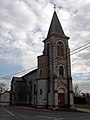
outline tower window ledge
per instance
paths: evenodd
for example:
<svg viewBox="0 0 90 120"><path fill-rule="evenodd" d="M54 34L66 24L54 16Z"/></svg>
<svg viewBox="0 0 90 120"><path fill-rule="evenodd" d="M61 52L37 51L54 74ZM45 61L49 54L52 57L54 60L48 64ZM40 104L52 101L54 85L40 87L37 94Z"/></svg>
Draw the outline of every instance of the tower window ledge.
<svg viewBox="0 0 90 120"><path fill-rule="evenodd" d="M59 57L61 59L65 58L65 54L64 56L57 56L57 60Z"/></svg>

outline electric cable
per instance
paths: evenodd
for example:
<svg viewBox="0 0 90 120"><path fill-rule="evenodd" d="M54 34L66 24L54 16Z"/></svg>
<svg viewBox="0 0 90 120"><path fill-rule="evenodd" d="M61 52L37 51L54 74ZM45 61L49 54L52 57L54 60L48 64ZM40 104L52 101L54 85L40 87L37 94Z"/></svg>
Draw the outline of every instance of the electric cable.
<svg viewBox="0 0 90 120"><path fill-rule="evenodd" d="M67 55L72 55L75 54L83 50L88 48L88 47L90 47L90 46L87 46L88 45L90 44L90 42L84 45L77 48L71 52L74 52L74 53L67 53ZM6 76L2 76L2 77L0 77L0 78L7 78L13 75L16 75L20 73L22 73L27 71L36 68L37 66L34 66L35 67L30 68L20 72L14 73L14 74L11 74ZM55 59L52 61L51 59L50 62L53 62L53 63L55 62L58 61L58 59ZM41 65L43 68L44 66L48 65L45 63L45 64ZM62 58L59 59L60 61ZM64 54L64 57L66 54ZM84 47L83 49L82 47ZM82 49L80 49L81 47ZM80 50L78 50L79 48ZM77 52L76 50L78 50ZM76 51L75 53L74 51ZM86 46L86 47L85 46Z"/></svg>

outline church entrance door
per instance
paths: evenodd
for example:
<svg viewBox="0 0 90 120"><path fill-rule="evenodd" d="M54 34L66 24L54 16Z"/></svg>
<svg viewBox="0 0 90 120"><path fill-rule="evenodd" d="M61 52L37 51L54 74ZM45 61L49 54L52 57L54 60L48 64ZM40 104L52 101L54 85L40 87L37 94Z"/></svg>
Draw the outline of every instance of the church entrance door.
<svg viewBox="0 0 90 120"><path fill-rule="evenodd" d="M58 93L58 106L60 107L64 107L64 93Z"/></svg>

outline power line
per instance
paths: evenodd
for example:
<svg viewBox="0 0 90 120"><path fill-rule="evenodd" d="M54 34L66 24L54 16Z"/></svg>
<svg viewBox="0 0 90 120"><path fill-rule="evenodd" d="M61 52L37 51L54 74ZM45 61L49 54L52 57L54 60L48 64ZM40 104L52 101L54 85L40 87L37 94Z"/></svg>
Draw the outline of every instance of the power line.
<svg viewBox="0 0 90 120"><path fill-rule="evenodd" d="M89 48L90 46L86 46L86 44L85 45L86 47L83 48L82 49L78 50L79 48L77 49L78 51L76 51L76 52L72 53L73 54L67 53L67 55L73 55L83 50ZM55 59L52 61L51 59L50 62L53 62L53 63L58 61L58 58L57 59ZM43 67L43 66L46 66L46 64L43 64L41 65ZM59 59L60 61L62 58ZM63 55L65 56L66 54ZM81 48L81 47L80 47ZM76 49L75 49L76 50Z"/></svg>
<svg viewBox="0 0 90 120"><path fill-rule="evenodd" d="M71 51L72 52L77 50L81 48L90 44L90 42L88 43L87 43Z"/></svg>
<svg viewBox="0 0 90 120"><path fill-rule="evenodd" d="M78 62L79 61L80 61L90 55L90 53L86 55L85 56L78 60L71 64L74 64Z"/></svg>
<svg viewBox="0 0 90 120"><path fill-rule="evenodd" d="M85 58L90 55L90 53L88 54L79 60L75 61L77 62L72 63L72 65L77 64L75 63L79 62Z"/></svg>
<svg viewBox="0 0 90 120"><path fill-rule="evenodd" d="M83 48L75 52L70 54L71 55L75 54L85 49L90 47L90 45L88 46Z"/></svg>
<svg viewBox="0 0 90 120"><path fill-rule="evenodd" d="M13 75L20 74L18 73L23 73L24 71L24 73L29 70L36 68L36 66L31 68L30 68L20 72L18 72L14 74L9 75L1 77L2 78L7 78ZM90 46L88 46L84 48L73 53L71 55L75 54L89 47L90 47ZM54 60L53 61L54 62L56 62L58 60L56 59ZM85 45L81 46L83 47L87 45L86 43ZM80 48L82 47L80 47L76 49L74 49L76 50ZM44 66L46 66L46 64L41 65ZM66 55L65 53L64 55ZM67 55L68 55L68 54L67 53ZM59 58L59 60L60 60L60 59ZM73 51L74 51L74 50L73 50ZM51 62L52 62L52 61L51 61Z"/></svg>
<svg viewBox="0 0 90 120"><path fill-rule="evenodd" d="M67 55L72 55L77 53L89 47L90 47L90 46L87 46L88 45L90 44L90 42L82 46L81 46L77 48L71 52L74 52L74 53L72 53L70 54L70 53L67 53ZM18 73L11 74L6 76L2 76L2 77L0 77L0 78L4 78L5 79L6 78L7 79L9 77L13 75L16 75L20 73L23 73L24 74L26 71L31 70L37 67L37 66L34 66L35 67L30 68L23 71L17 72ZM53 63L59 60L58 59L55 59L52 61L51 59L50 62L53 62ZM42 67L47 65L46 63L41 65ZM64 54L64 57L66 54ZM83 49L82 47L84 47ZM82 49L80 49L81 47ZM76 50L78 50L77 52ZM75 53L74 51L76 51ZM60 60L61 58L59 59ZM86 46L86 47L85 46ZM80 50L79 49L80 49Z"/></svg>
<svg viewBox="0 0 90 120"><path fill-rule="evenodd" d="M13 76L14 75L21 74L19 73L23 74L27 72L25 71L31 70L36 68L37 66L30 68L16 73L5 76L0 77L1 78L7 79Z"/></svg>

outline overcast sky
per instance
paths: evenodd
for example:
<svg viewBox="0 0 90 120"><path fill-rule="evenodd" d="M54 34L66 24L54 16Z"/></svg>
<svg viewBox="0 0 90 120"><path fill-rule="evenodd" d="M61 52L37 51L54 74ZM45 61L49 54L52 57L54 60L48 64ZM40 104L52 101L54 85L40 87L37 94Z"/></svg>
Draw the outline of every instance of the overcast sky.
<svg viewBox="0 0 90 120"><path fill-rule="evenodd" d="M59 19L62 25L64 31L66 35L70 37L69 44L69 45L71 52L72 76L73 80L73 84L78 84L80 88L83 92L90 92L90 51L90 46L89 48L90 42L90 0L37 0L0 0L0 82L4 82L8 85L10 85L11 77L14 76L18 76L18 74L14 75L14 74L19 72L24 71L28 72L33 69L37 66L37 56L42 54L43 49L43 45L42 41L46 38L49 27L52 17L54 9L53 7L53 3L56 4L56 11ZM75 54L74 55L72 51L84 45L88 44L85 49L80 51Z"/></svg>

